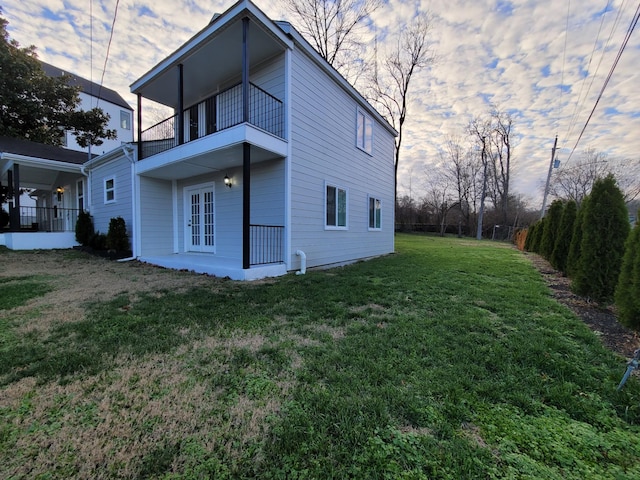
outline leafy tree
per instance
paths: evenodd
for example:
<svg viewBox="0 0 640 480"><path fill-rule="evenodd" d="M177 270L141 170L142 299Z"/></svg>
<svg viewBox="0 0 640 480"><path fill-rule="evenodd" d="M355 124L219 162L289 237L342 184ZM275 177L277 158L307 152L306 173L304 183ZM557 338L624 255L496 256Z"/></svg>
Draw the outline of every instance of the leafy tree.
<svg viewBox="0 0 640 480"><path fill-rule="evenodd" d="M557 238L561 220L563 208L563 203L559 200L555 200L551 205L545 217L544 227L539 248L541 255L547 259L550 260Z"/></svg>
<svg viewBox="0 0 640 480"><path fill-rule="evenodd" d="M629 234L630 227L628 219L628 214L622 192L618 187L612 174L602 179L596 180L585 207L583 229L579 260L572 284L576 293L593 299L601 303L612 300L620 272L625 242Z"/></svg>
<svg viewBox="0 0 640 480"><path fill-rule="evenodd" d="M564 206L559 227L558 232L553 250L551 254L550 261L553 266L560 271L567 274L567 260L569 253L573 231L577 213L577 206L575 201L569 201Z"/></svg>
<svg viewBox="0 0 640 480"><path fill-rule="evenodd" d="M40 143L60 146L62 142L61 130L70 130L76 135L79 145L83 147L102 144L104 139L115 139L117 135L115 130L105 128L110 117L98 108L87 111L79 111L79 88L68 84L69 76L48 77L37 59L36 46L21 47L17 41L10 39L7 30L8 21L0 16L0 135L21 138Z"/></svg>
<svg viewBox="0 0 640 480"><path fill-rule="evenodd" d="M640 330L640 223L637 223L629 237L625 245L625 252L622 263L621 271L615 293L615 302L617 309L619 321L623 324L636 330Z"/></svg>

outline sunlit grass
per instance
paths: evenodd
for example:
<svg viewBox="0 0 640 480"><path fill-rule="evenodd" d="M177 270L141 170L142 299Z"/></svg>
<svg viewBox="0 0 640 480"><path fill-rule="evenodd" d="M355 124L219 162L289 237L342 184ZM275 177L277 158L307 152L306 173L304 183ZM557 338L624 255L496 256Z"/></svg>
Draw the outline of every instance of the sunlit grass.
<svg viewBox="0 0 640 480"><path fill-rule="evenodd" d="M118 297L109 302L89 304L84 321L55 325L45 336L15 335L19 325L2 316L0 333L12 336L0 349L0 375L6 400L0 401L0 476L26 477L28 471L59 478L121 478L142 477L167 478L636 478L640 477L639 385L632 380L621 393L614 390L624 370L624 360L607 351L582 322L552 299L540 276L521 253L507 245L446 238L398 235L396 254L355 265L251 284L212 279L210 286L181 293L168 291Z"/></svg>

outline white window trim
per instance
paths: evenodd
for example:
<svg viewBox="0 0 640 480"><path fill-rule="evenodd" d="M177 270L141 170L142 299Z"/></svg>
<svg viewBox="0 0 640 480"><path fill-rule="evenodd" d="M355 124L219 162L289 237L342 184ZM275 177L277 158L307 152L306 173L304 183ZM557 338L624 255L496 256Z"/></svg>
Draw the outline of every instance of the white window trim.
<svg viewBox="0 0 640 480"><path fill-rule="evenodd" d="M360 150L366 153L371 156L373 156L374 126L372 117L363 110L357 107L356 118L356 130L355 134L356 138L356 147ZM370 143L367 147L366 136L367 124L369 124L371 129ZM359 132L360 121L361 117L363 119L362 132L362 138L360 137Z"/></svg>
<svg viewBox="0 0 640 480"><path fill-rule="evenodd" d="M104 179L104 203L106 204L115 203L116 201L116 183L115 178L113 175L112 177L108 177ZM108 190L113 192L113 199L109 200L108 201L107 194ZM110 181L114 182L113 183L113 188L109 189L107 189L107 183Z"/></svg>
<svg viewBox="0 0 640 480"><path fill-rule="evenodd" d="M132 127L131 122L131 112L130 112L126 110L120 110L120 129L130 131ZM126 115L127 119L126 120L126 126L123 126L123 115Z"/></svg>
<svg viewBox="0 0 640 480"><path fill-rule="evenodd" d="M348 188L337 185L337 184L325 181L324 186L324 193L323 197L324 205L324 219L323 221L325 230L349 230L349 193ZM345 212L345 226L331 225L327 225L327 187L331 187L336 188L336 224L338 220L338 200L337 191L342 189L345 193L346 199Z"/></svg>
<svg viewBox="0 0 640 480"><path fill-rule="evenodd" d="M381 231L382 229L382 202L379 198L372 195L368 195L367 198L367 222L368 230L371 231ZM380 203L380 226L376 227L377 226L371 227L369 220L371 199ZM375 215L374 217L374 226L375 224Z"/></svg>

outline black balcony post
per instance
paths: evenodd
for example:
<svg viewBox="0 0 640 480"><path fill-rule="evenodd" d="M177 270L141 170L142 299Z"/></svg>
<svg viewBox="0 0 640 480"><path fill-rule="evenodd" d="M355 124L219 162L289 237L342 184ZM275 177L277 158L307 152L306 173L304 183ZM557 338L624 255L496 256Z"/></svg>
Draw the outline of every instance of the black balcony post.
<svg viewBox="0 0 640 480"><path fill-rule="evenodd" d="M142 155L142 97L139 92L137 95L137 137L138 143L137 141L138 160L141 160L143 158Z"/></svg>
<svg viewBox="0 0 640 480"><path fill-rule="evenodd" d="M178 145L184 144L184 109L183 86L184 88L183 79L183 64L178 64L178 110L177 114L178 136Z"/></svg>
<svg viewBox="0 0 640 480"><path fill-rule="evenodd" d="M13 209L9 212L11 213L10 220L11 231L16 232L20 230L20 189L19 168L19 164L14 164L12 170L12 176L13 184L11 184L11 177L9 177L10 187L13 193Z"/></svg>
<svg viewBox="0 0 640 480"><path fill-rule="evenodd" d="M249 24L249 17L244 17L242 21L243 36L242 47L242 91L243 113L243 122L249 122L249 59L248 46Z"/></svg>
<svg viewBox="0 0 640 480"><path fill-rule="evenodd" d="M251 147L249 143L245 142L243 144L243 218L242 239L243 261L243 269L250 269L250 211L251 213L250 202L251 195L250 186L250 167Z"/></svg>

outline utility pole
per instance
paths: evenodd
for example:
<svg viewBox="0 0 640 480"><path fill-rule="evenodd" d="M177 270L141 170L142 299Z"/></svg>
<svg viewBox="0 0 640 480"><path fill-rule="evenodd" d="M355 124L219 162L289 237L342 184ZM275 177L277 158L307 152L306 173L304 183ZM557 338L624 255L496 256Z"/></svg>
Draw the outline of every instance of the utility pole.
<svg viewBox="0 0 640 480"><path fill-rule="evenodd" d="M478 240L482 240L483 219L485 199L486 194L487 178L487 172L486 149L486 138L483 136L481 140L482 142L482 152L481 156L483 165L483 186L482 190L480 207L478 216L478 220L476 238Z"/></svg>
<svg viewBox="0 0 640 480"><path fill-rule="evenodd" d="M552 153L546 183L543 199L542 207L540 215L541 220L544 216L546 207L547 199L553 167L554 167L554 163L556 150L558 137L556 135L553 148L552 149Z"/></svg>

